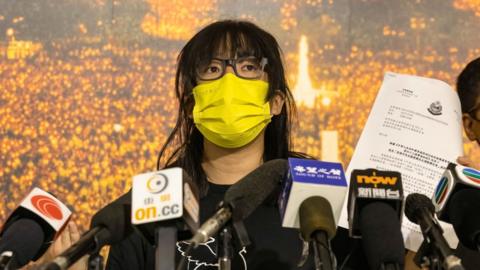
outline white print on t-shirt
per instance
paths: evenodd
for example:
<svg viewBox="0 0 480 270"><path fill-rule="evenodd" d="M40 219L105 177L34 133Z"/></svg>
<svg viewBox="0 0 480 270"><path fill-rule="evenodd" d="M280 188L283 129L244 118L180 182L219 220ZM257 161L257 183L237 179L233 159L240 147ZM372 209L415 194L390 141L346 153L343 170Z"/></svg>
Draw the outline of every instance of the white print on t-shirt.
<svg viewBox="0 0 480 270"><path fill-rule="evenodd" d="M207 258L197 259L190 255L187 257L184 248L190 245L190 243L186 241L181 241L176 243L177 249L181 256L187 258L188 262L187 266L187 270L196 270L212 268L217 268L219 267L218 263L210 263L203 261ZM214 251L214 248L210 245L216 242L214 237L210 237L208 241L204 243L199 244L198 248L207 248L208 252L214 256L211 261L217 261L217 255ZM242 260L244 265L244 269L247 270L247 265L245 255L247 252L244 246L238 253ZM193 268L189 268L192 263Z"/></svg>
<svg viewBox="0 0 480 270"><path fill-rule="evenodd" d="M247 265L245 257L243 255L247 253L246 248L247 247L243 247L242 250L239 251L239 254L242 259L242 260L244 264L244 269L247 270Z"/></svg>

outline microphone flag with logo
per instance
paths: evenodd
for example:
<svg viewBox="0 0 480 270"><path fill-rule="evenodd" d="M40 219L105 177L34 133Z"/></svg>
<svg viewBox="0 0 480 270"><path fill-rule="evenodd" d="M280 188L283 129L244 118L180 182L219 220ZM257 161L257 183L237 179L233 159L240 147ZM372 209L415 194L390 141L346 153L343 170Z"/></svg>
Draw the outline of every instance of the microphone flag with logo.
<svg viewBox="0 0 480 270"><path fill-rule="evenodd" d="M347 208L348 210L349 232L351 237L357 238L361 237L361 234L359 220L360 213L363 207L372 202L376 202L380 201L391 205L397 214L399 221L401 222L403 215L403 202L404 196L400 172L386 171L381 171L374 169L368 169L364 170L352 170Z"/></svg>
<svg viewBox="0 0 480 270"><path fill-rule="evenodd" d="M287 177L283 184L283 189L279 201L280 214L282 218L282 226L289 228L298 228L302 239L313 246L315 266L316 269L336 269L336 260L331 248L330 240L335 236L337 225L343 205L347 190L347 184L341 163L326 162L309 159L288 158L289 168ZM304 251L299 265L303 265L309 256L307 247L306 252L304 243Z"/></svg>
<svg viewBox="0 0 480 270"><path fill-rule="evenodd" d="M79 240L40 269L66 269L86 254L91 254L97 252L105 245L117 244L131 233L132 222L137 222L137 228L152 245L156 245L158 238L155 230L160 227L167 227L172 230L166 235L172 239L169 243L165 237L161 242L167 250L173 249L177 235L177 228L183 231L188 223L193 229L198 219L198 202L196 189L188 175L178 168L174 168L155 172L138 175L134 177L132 190L123 195L97 212L92 218L91 229L84 233ZM170 257L164 252L165 259L162 261L167 262ZM187 236L181 237L183 240L190 236L189 231ZM184 217L183 220L177 217ZM191 219L193 223L189 223Z"/></svg>
<svg viewBox="0 0 480 270"><path fill-rule="evenodd" d="M61 202L51 194L38 188L34 188L23 200L20 204L18 208L13 211L7 219L1 230L0 235L2 237L0 241L0 252L10 251L14 251L12 255L19 255L16 259L18 264L17 267L21 267L32 260L36 260L43 255L50 245L57 237L64 228L71 216L71 211ZM29 230L39 232L32 236L30 232L21 232L24 230ZM31 235L27 239L26 235Z"/></svg>
<svg viewBox="0 0 480 270"><path fill-rule="evenodd" d="M299 228L299 209L302 202L308 198L314 196L321 196L330 202L335 220L335 226L338 222L346 194L347 190L347 183L345 177L343 168L340 163L326 162L310 159L288 158L289 168L287 177L283 184L283 188L279 201L279 207L282 220L282 226L290 228Z"/></svg>
<svg viewBox="0 0 480 270"><path fill-rule="evenodd" d="M92 255L97 254L106 245L114 245L119 243L129 235L133 230L131 223L131 193L130 191L123 195L99 210L93 215L91 220L90 229L82 234L80 238L68 248L63 251L50 261L42 265L39 270L62 270L67 269L85 255Z"/></svg>
<svg viewBox="0 0 480 270"><path fill-rule="evenodd" d="M451 223L448 208L450 200L454 194L463 189L480 189L480 171L450 162L436 187L432 198L432 202L435 207L439 220Z"/></svg>
<svg viewBox="0 0 480 270"><path fill-rule="evenodd" d="M480 217L477 213L480 205L480 171L452 163L450 163L436 187L432 200L439 219L452 224L458 238L463 245L470 249L480 251Z"/></svg>
<svg viewBox="0 0 480 270"><path fill-rule="evenodd" d="M197 230L199 226L199 191L189 175L180 168L171 168L158 171L133 176L131 220L134 225L151 244L155 246L155 269L175 269L175 247L177 240L184 240L190 238Z"/></svg>
<svg viewBox="0 0 480 270"><path fill-rule="evenodd" d="M182 218L189 230L194 231L198 230L199 218L199 213L198 192L190 177L185 174L181 168L171 168L163 170L137 175L133 177L132 197L132 224L137 225L175 219ZM179 229L185 228L180 225ZM188 177L188 181L184 180Z"/></svg>

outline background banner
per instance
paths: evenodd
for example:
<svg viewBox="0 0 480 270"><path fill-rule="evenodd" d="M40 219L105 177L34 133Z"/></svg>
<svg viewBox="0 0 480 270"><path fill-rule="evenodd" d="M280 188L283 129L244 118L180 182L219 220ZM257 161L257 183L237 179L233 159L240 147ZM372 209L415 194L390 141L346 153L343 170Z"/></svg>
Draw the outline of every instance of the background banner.
<svg viewBox="0 0 480 270"><path fill-rule="evenodd" d="M302 1L254 0L234 1L218 0L0 0L0 198L0 221L4 222L8 215L34 185L51 192L73 209L75 221L85 229L92 213L128 189L133 175L155 170L157 155L175 121L177 107L173 86L176 57L184 43L203 26L216 20L229 18L250 20L276 35L284 51L288 79L298 104L298 125L294 128L295 149L322 158L337 159L347 166L386 71L437 78L453 85L457 76L466 63L480 55L480 3L474 0L410 0L406 1L352 0L306 0ZM465 152L476 160L480 160L480 153L475 145L465 140Z"/></svg>

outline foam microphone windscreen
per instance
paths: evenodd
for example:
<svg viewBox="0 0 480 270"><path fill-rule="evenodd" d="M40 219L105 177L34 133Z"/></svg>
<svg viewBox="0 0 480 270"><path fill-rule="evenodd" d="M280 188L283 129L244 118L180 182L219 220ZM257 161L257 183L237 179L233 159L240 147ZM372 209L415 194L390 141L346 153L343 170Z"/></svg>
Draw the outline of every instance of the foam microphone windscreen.
<svg viewBox="0 0 480 270"><path fill-rule="evenodd" d="M430 199L426 196L422 194L417 193L413 193L409 195L408 195L405 202L405 214L408 219L412 222L416 224L418 224L418 215L420 210L423 209L427 210L427 211L433 215L435 211L435 208Z"/></svg>
<svg viewBox="0 0 480 270"><path fill-rule="evenodd" d="M401 225L397 214L393 207L383 202L374 202L365 206L361 211L359 217L359 225L362 232L362 244L365 255L371 270L382 269L383 266L388 264L401 266L404 265L404 258L405 250L403 238L401 231Z"/></svg>
<svg viewBox="0 0 480 270"><path fill-rule="evenodd" d="M480 190L474 189L464 189L455 193L451 199L448 208L448 212L450 216L450 220L461 243L468 248L474 250L478 250L478 243L480 243L480 216L478 212L480 208Z"/></svg>
<svg viewBox="0 0 480 270"><path fill-rule="evenodd" d="M250 215L276 188L280 186L281 182L285 177L287 172L288 166L287 160L281 159L274 159L266 162L230 187L225 194L224 203L233 206L232 217L235 220L242 220Z"/></svg>
<svg viewBox="0 0 480 270"><path fill-rule="evenodd" d="M109 235L105 237L105 242L101 244L111 245L119 242L128 236L133 230L130 219L131 209L131 205L129 204L122 203L118 201L114 201L100 210L92 217L91 224L91 228L98 227L103 227L107 229ZM123 198L123 196L119 198Z"/></svg>
<svg viewBox="0 0 480 270"><path fill-rule="evenodd" d="M36 222L30 219L24 218L17 220L5 230L0 241L0 253L7 251L13 251L17 267L22 267L31 261L42 247L44 240L44 233L42 227Z"/></svg>
<svg viewBox="0 0 480 270"><path fill-rule="evenodd" d="M335 220L330 202L326 199L322 197L318 196L314 196L308 198L301 203L299 210L300 233L305 241L310 241L312 234L316 231L323 231L327 233L329 241L335 236L336 230Z"/></svg>

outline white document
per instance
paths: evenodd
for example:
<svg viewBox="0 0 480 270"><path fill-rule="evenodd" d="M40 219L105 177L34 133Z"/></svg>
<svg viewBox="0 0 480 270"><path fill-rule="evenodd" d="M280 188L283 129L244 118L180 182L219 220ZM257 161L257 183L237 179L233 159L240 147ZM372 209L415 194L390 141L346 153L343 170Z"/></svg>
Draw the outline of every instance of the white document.
<svg viewBox="0 0 480 270"><path fill-rule="evenodd" d="M421 193L431 198L437 183L440 179L449 162L455 162L457 157L463 155L461 112L460 102L457 95L449 85L444 82L433 79L387 72L384 77L383 83L374 103L368 119L358 142L354 153L346 172L347 183L350 183L351 170L373 168L380 170L397 171L401 173L405 199L409 193ZM402 231L407 249L417 251L423 239L419 226L411 222L404 216L402 222ZM451 225L441 222L444 231L444 235L452 248L456 248L458 241ZM348 219L347 204L345 202L339 225L348 229Z"/></svg>

